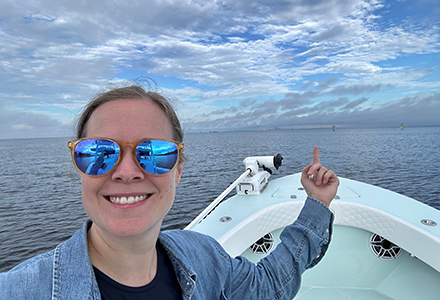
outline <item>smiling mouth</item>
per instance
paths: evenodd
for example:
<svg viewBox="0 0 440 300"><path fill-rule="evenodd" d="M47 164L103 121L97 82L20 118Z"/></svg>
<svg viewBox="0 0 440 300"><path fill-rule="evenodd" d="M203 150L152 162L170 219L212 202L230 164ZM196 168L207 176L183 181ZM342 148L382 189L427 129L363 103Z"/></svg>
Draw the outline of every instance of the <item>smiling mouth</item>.
<svg viewBox="0 0 440 300"><path fill-rule="evenodd" d="M107 196L106 199L113 203L118 204L130 204L138 202L145 200L151 196L153 194L145 194L147 195L135 196L131 196L127 197L123 196L124 197L119 197Z"/></svg>

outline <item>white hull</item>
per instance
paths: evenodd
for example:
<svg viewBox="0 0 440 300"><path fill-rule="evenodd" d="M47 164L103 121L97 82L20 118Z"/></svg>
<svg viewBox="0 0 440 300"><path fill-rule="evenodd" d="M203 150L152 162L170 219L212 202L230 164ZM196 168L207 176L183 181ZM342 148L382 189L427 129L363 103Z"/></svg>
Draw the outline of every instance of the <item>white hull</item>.
<svg viewBox="0 0 440 300"><path fill-rule="evenodd" d="M331 244L325 257L316 267L305 272L301 289L296 299L440 299L440 225L430 227L430 220L440 223L440 211L405 196L377 187L343 178L339 178L341 182L336 198L330 206L335 215L334 230ZM263 251L270 247L270 240L274 239L274 244L269 251L273 250L279 241L279 235L284 227L290 224L295 220L303 205L306 195L300 184L300 173L270 181L260 196L235 195L218 205L205 219L192 225L190 229L212 236L220 242L229 254L233 256L242 255L255 262L267 255L252 252ZM269 233L265 240L259 239Z"/></svg>

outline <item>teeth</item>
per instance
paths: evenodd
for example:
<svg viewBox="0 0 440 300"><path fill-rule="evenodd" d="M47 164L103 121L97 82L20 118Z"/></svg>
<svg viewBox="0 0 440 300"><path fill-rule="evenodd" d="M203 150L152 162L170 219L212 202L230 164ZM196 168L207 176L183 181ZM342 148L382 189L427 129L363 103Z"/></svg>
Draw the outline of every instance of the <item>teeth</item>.
<svg viewBox="0 0 440 300"><path fill-rule="evenodd" d="M109 199L112 203L123 204L130 204L145 200L150 195L141 195L143 196L139 196L121 197L114 197L110 196Z"/></svg>

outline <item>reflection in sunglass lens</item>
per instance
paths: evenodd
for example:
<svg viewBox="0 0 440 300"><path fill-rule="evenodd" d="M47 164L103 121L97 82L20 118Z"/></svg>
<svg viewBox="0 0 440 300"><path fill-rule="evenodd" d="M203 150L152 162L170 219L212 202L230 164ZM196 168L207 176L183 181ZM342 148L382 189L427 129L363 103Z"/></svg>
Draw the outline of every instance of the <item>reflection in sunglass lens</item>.
<svg viewBox="0 0 440 300"><path fill-rule="evenodd" d="M139 164L145 171L151 174L158 175L165 174L171 171L175 166L178 159L178 150L177 145L171 142L162 140L149 140L151 141L146 141L139 144L136 149L136 157Z"/></svg>
<svg viewBox="0 0 440 300"><path fill-rule="evenodd" d="M120 148L117 143L110 140L102 139L85 139L76 144L74 151L74 161L80 171L88 175L95 176L101 175L107 173L117 164L120 154ZM178 146L172 142L161 140L147 140L137 145L135 152L136 159L142 169L151 174L156 175L160 175L168 173L176 166L179 156Z"/></svg>
<svg viewBox="0 0 440 300"><path fill-rule="evenodd" d="M107 140L103 139L88 139L80 142L76 145L75 150L74 156L75 162L78 168L84 173L90 175L99 175L104 174L113 168L118 160L120 151L120 149L118 145L112 141Z"/></svg>

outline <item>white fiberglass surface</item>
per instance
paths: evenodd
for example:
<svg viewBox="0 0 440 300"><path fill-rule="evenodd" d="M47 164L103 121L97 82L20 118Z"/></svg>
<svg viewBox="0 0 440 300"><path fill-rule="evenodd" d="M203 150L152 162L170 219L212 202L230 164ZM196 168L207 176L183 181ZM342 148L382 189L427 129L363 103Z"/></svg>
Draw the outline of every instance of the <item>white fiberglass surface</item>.
<svg viewBox="0 0 440 300"><path fill-rule="evenodd" d="M372 232L346 226L334 226L334 232L331 244L326 255L318 265L304 273L301 289L295 299L307 300L316 299L328 299L332 300L347 299L365 300L370 299L378 300L393 299L436 299L440 293L440 273L416 258L412 257L408 252L404 251L395 259L383 259L376 257L370 248L369 242ZM247 250L242 255L254 262L258 261L264 255L256 255ZM273 232L275 242L279 242L280 229Z"/></svg>

